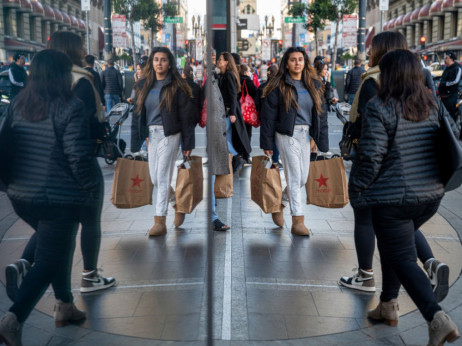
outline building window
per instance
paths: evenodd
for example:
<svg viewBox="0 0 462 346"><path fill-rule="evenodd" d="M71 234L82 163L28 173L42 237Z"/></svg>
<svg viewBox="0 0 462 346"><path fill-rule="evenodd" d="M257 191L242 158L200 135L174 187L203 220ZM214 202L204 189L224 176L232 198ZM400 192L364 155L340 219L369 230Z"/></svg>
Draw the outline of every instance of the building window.
<svg viewBox="0 0 462 346"><path fill-rule="evenodd" d="M444 17L439 17L438 22L437 40L437 41L441 41L444 40Z"/></svg>
<svg viewBox="0 0 462 346"><path fill-rule="evenodd" d="M427 39L427 43L433 43L433 20L429 20L428 22L427 31L426 35L425 35Z"/></svg>
<svg viewBox="0 0 462 346"><path fill-rule="evenodd" d="M7 35L12 36L12 22L10 12L10 10L6 8L3 9L4 13L4 25L5 35Z"/></svg>
<svg viewBox="0 0 462 346"><path fill-rule="evenodd" d="M22 13L18 13L17 12L16 17L17 36L17 37L22 38L24 38L24 22Z"/></svg>
<svg viewBox="0 0 462 346"><path fill-rule="evenodd" d="M36 26L37 20L36 22L36 17L30 17L30 40L32 41L36 41Z"/></svg>
<svg viewBox="0 0 462 346"><path fill-rule="evenodd" d="M48 40L48 34L47 25L47 21L41 21L42 42L46 44Z"/></svg>
<svg viewBox="0 0 462 346"><path fill-rule="evenodd" d="M458 16L458 12L452 12L451 15L450 38L457 37L457 32Z"/></svg>

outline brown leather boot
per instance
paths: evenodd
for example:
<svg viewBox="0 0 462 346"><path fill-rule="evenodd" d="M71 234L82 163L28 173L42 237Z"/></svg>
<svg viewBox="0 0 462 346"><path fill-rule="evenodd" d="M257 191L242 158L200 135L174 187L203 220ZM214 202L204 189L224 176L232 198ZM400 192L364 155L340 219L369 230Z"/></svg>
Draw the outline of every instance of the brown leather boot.
<svg viewBox="0 0 462 346"><path fill-rule="evenodd" d="M86 318L85 312L78 310L73 303L65 303L58 299L54 307L54 315L55 323L56 327L64 327L70 323L80 321Z"/></svg>
<svg viewBox="0 0 462 346"><path fill-rule="evenodd" d="M180 226L184 223L185 217L185 213L175 212L174 225L175 227L179 227Z"/></svg>
<svg viewBox="0 0 462 346"><path fill-rule="evenodd" d="M167 233L166 220L166 216L154 216L154 225L149 231L149 236L157 236L164 235Z"/></svg>
<svg viewBox="0 0 462 346"><path fill-rule="evenodd" d="M460 334L456 325L450 318L449 316L442 311L435 312L432 322L428 322L429 339L428 346L437 346L442 345L446 342L452 343L460 338Z"/></svg>
<svg viewBox="0 0 462 346"><path fill-rule="evenodd" d="M283 210L284 206L282 205L281 204L281 208L279 212L272 213L272 219L275 224L280 227L283 227L284 225L285 220L284 222Z"/></svg>
<svg viewBox="0 0 462 346"><path fill-rule="evenodd" d="M304 216L292 216L292 224L291 233L296 235L305 236L310 236L310 232L308 228L304 225Z"/></svg>
<svg viewBox="0 0 462 346"><path fill-rule="evenodd" d="M394 326L398 325L399 311L398 299L391 299L390 301L386 302L380 301L376 308L367 312L367 317L378 321L382 321L386 324L390 326Z"/></svg>

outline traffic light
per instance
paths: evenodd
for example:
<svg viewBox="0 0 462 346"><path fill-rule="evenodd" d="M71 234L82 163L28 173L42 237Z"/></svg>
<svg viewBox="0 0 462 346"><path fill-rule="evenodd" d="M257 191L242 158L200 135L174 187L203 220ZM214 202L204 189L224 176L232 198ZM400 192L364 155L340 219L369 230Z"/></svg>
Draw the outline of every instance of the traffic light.
<svg viewBox="0 0 462 346"><path fill-rule="evenodd" d="M273 56L272 60L271 60L273 64L277 62L276 58L274 57Z"/></svg>
<svg viewBox="0 0 462 346"><path fill-rule="evenodd" d="M282 50L282 45L283 41L281 40L279 40L278 43L278 49L280 53Z"/></svg>
<svg viewBox="0 0 462 346"><path fill-rule="evenodd" d="M425 49L426 39L426 37L425 36L421 36L420 39L420 41L421 49Z"/></svg>
<svg viewBox="0 0 462 346"><path fill-rule="evenodd" d="M189 53L189 41L187 40L185 40L185 48L188 53Z"/></svg>
<svg viewBox="0 0 462 346"><path fill-rule="evenodd" d="M427 61L428 60L428 56L426 55L424 55L423 58L424 61Z"/></svg>

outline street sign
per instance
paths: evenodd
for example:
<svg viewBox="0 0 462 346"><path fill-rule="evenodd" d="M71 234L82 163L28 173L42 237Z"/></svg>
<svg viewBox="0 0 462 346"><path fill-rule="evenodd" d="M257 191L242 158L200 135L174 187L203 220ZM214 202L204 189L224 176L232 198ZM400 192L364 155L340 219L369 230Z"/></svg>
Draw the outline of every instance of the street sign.
<svg viewBox="0 0 462 346"><path fill-rule="evenodd" d="M380 0L379 3L379 10L382 11L388 11L389 7L389 0Z"/></svg>
<svg viewBox="0 0 462 346"><path fill-rule="evenodd" d="M247 28L247 19L237 18L236 21L237 30L246 30Z"/></svg>
<svg viewBox="0 0 462 346"><path fill-rule="evenodd" d="M90 0L81 0L81 11L90 11L90 6L91 8L90 1Z"/></svg>
<svg viewBox="0 0 462 346"><path fill-rule="evenodd" d="M342 37L342 45L344 48L351 47L355 47L357 44L358 19L358 16L355 14L353 15L345 15L344 14L342 24L343 22Z"/></svg>
<svg viewBox="0 0 462 346"><path fill-rule="evenodd" d="M262 42L262 59L265 60L270 60L271 58L271 49L270 44L271 46L271 40L269 39L263 39Z"/></svg>
<svg viewBox="0 0 462 346"><path fill-rule="evenodd" d="M183 17L164 17L164 23L173 24L179 24L183 23Z"/></svg>
<svg viewBox="0 0 462 346"><path fill-rule="evenodd" d="M306 22L306 18L304 17L285 17L285 23L304 23Z"/></svg>

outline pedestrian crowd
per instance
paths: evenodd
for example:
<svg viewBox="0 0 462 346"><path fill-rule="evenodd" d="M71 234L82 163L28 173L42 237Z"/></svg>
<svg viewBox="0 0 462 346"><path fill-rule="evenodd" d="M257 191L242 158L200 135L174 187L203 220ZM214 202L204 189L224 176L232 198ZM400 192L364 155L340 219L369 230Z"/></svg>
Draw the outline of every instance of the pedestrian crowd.
<svg viewBox="0 0 462 346"><path fill-rule="evenodd" d="M47 287L51 284L55 295L54 320L58 327L83 320L87 314L74 306L70 283L71 270L77 230L80 224L83 265L80 292L85 293L109 288L116 284L115 278L102 276L97 269L101 235L101 215L104 192L104 180L95 155L94 144L98 137L102 108L109 110L122 99L123 81L111 58L101 76L93 72L94 57L84 55L83 42L77 34L59 30L51 36L46 49L36 55L31 63L29 77L23 72L24 56L17 56L10 71L14 92L0 129L0 142L9 141L14 152L0 154L8 155L9 163L0 173L15 213L35 230L19 260L6 267L7 293L13 304L0 320L0 341L10 345L21 345L22 326ZM369 69L365 72L360 60L355 60L353 69L347 73L345 86L351 108L349 121L354 124L359 139L349 179L348 190L354 213L354 237L359 268L354 275L341 277L338 284L351 289L368 292L376 292L372 261L376 238L381 262L383 285L378 306L366 313L369 318L394 326L399 320L398 294L402 284L428 324L429 345L440 345L460 338L457 327L439 304L448 294L449 267L435 257L420 227L436 213L445 192L435 148L440 113L449 114L453 120L461 69L452 53L446 55L447 66L438 89L442 103L435 96L433 86L425 83L421 62L408 48L405 38L399 32L383 32L373 38L369 54ZM169 231L166 222L169 201L175 201L174 190L171 185L179 149L186 163L195 147L195 126L207 115L209 151L208 167L212 190L220 177L237 172L246 164L252 164L251 151L252 124L248 109L256 109L260 125L260 148L284 173L287 184L272 218L277 227L285 226L283 210L288 205L292 220L291 233L297 236L310 236L312 232L306 227L303 193L309 174L312 151L329 151L327 112L330 106L339 102L326 62L320 55L312 62L303 47L287 48L278 66L263 64L260 69L261 85L254 67L244 64L237 54L212 51L212 60L186 65L180 72L169 48L155 47L147 58L136 65L135 86L128 102L133 104L131 151L138 151L146 140L149 174L155 190L155 209L149 236L163 236ZM217 216L215 194L211 193L211 228L217 232L231 229ZM186 214L175 210L174 227L180 227L185 220ZM424 271L417 264L417 258L423 263Z"/></svg>

